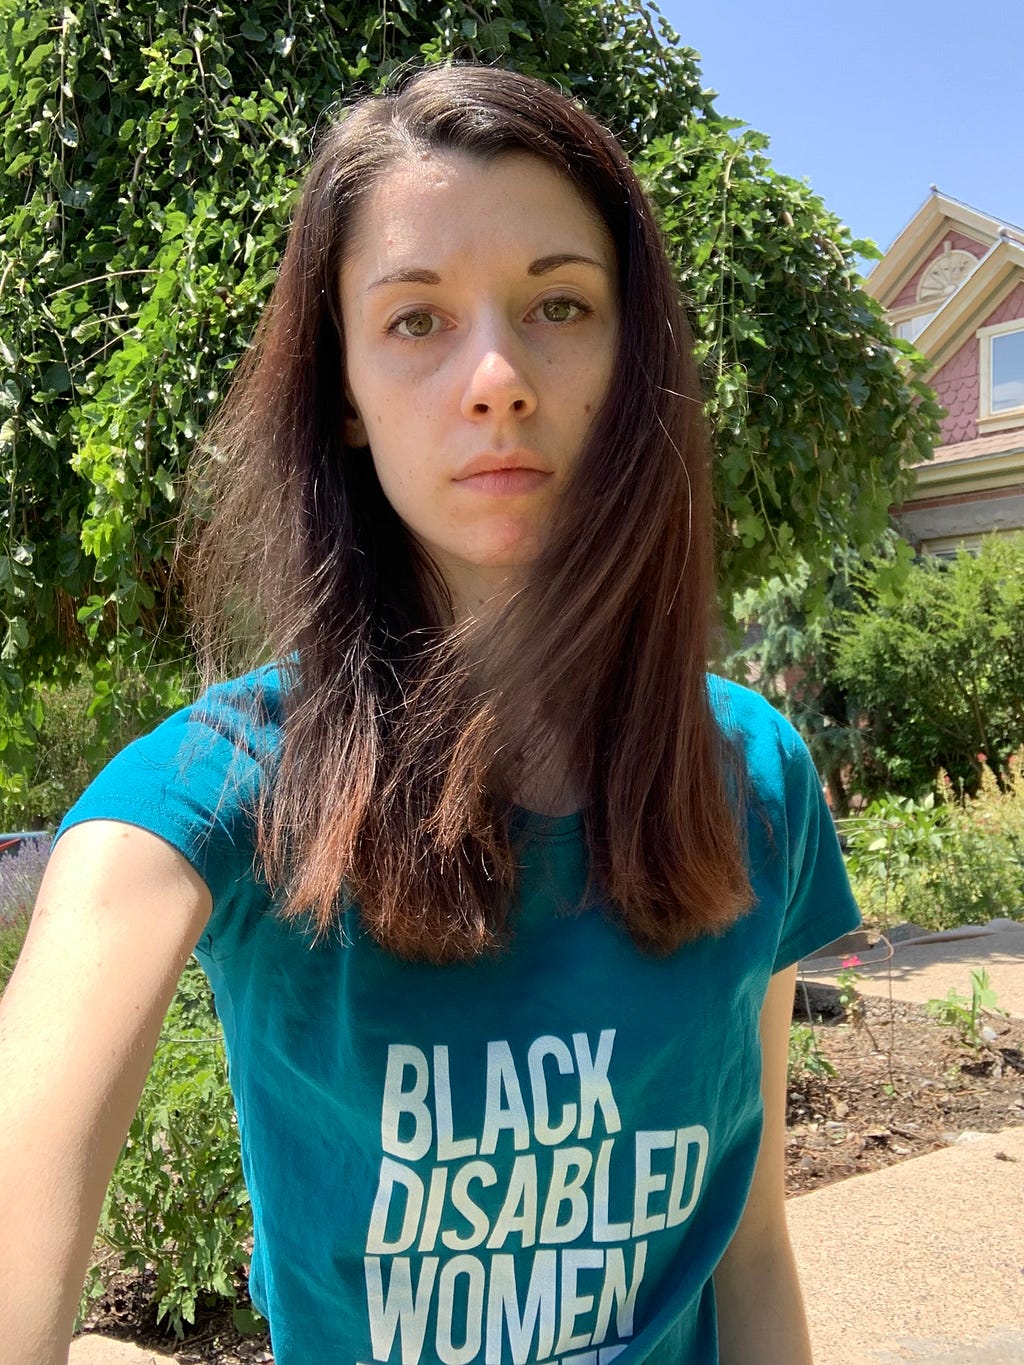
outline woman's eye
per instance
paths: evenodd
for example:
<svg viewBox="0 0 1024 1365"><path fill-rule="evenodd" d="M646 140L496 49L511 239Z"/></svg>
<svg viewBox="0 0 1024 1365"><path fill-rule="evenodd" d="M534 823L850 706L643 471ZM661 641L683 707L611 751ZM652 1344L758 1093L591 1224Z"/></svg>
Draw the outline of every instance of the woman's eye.
<svg viewBox="0 0 1024 1365"><path fill-rule="evenodd" d="M572 321L590 310L584 305L573 299L567 298L555 298L547 300L540 304L538 310L545 321L553 323L563 323Z"/></svg>
<svg viewBox="0 0 1024 1365"><path fill-rule="evenodd" d="M440 320L433 313L423 310L419 310L404 315L396 320L389 329L398 335L409 338L423 338L430 335L439 328Z"/></svg>

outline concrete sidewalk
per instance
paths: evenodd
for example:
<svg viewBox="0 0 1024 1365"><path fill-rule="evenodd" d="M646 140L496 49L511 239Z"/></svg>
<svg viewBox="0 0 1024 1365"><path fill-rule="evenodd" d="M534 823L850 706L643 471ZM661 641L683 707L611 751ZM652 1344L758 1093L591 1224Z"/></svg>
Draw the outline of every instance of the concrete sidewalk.
<svg viewBox="0 0 1024 1365"><path fill-rule="evenodd" d="M908 1360L933 1365L1024 1365L1024 1126L997 1134L969 1135L953 1147L834 1184L788 1202L788 1218L805 1294L817 1365L890 1365ZM922 1004L954 989L969 997L971 971L986 969L1000 1007L1024 1019L1024 924L1003 920L949 937L903 931L870 949L857 942L836 945L832 956L810 959L801 966L806 981L834 983L843 956L853 952L860 957L858 990L865 995Z"/></svg>
<svg viewBox="0 0 1024 1365"><path fill-rule="evenodd" d="M865 946L862 935L854 934L800 965L802 974L808 981L833 983L845 955L856 954L861 960L856 970L861 979L857 986L861 994L886 998L891 984L894 999L917 1003L945 997L950 987L970 997L972 971L987 970L999 1007L1019 1018L1024 1018L1024 923L1001 918L982 926L970 927L944 934L931 934L907 925L893 931L893 944L881 939L872 947Z"/></svg>
<svg viewBox="0 0 1024 1365"><path fill-rule="evenodd" d="M820 1365L889 1365L903 1360L948 1365L1019 1365L1024 1361L1024 1128L1013 1128L835 1184L787 1202L788 1220L807 1305L816 1362Z"/></svg>

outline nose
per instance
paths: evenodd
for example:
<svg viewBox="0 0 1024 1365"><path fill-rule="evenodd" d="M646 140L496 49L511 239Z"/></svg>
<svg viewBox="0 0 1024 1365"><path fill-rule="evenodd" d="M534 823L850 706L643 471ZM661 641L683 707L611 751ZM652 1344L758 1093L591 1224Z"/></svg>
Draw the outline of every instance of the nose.
<svg viewBox="0 0 1024 1365"><path fill-rule="evenodd" d="M532 414L537 408L537 394L527 375L519 340L507 332L500 335L492 334L482 339L482 343L471 358L470 369L461 404L462 415L468 419L515 417L520 420Z"/></svg>

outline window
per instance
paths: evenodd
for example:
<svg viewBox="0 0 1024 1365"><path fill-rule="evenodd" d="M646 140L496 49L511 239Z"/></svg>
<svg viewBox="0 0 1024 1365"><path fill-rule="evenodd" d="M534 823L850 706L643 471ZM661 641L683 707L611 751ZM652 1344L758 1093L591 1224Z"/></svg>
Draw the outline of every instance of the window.
<svg viewBox="0 0 1024 1365"><path fill-rule="evenodd" d="M894 331L897 336L908 341L915 341L935 315L934 311L917 315L898 324L894 327Z"/></svg>
<svg viewBox="0 0 1024 1365"><path fill-rule="evenodd" d="M993 415L1024 407L1024 326L1019 330L991 336L991 381L990 410Z"/></svg>
<svg viewBox="0 0 1024 1365"><path fill-rule="evenodd" d="M977 333L980 343L980 404L979 419L984 427L997 430L1024 425L1024 316L1010 321L981 328Z"/></svg>
<svg viewBox="0 0 1024 1365"><path fill-rule="evenodd" d="M962 250L953 250L948 240L944 245L943 254L936 258L923 274L918 287L917 296L919 302L943 300L953 293L978 264L977 258L969 252Z"/></svg>

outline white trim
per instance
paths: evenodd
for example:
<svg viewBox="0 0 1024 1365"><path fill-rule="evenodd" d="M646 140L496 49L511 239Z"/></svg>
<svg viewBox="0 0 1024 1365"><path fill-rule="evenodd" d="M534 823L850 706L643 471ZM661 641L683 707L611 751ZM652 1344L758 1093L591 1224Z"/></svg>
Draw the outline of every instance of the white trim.
<svg viewBox="0 0 1024 1365"><path fill-rule="evenodd" d="M981 533L966 533L959 536L949 536L930 539L924 538L918 542L919 553L952 560L961 549L975 554L980 550L983 537Z"/></svg>
<svg viewBox="0 0 1024 1365"><path fill-rule="evenodd" d="M923 203L866 277L865 287L869 293L885 306L924 263L927 256L951 228L976 241L989 249L1001 239L1022 242L1024 237L1020 228L980 212L939 192L933 192Z"/></svg>
<svg viewBox="0 0 1024 1365"><path fill-rule="evenodd" d="M1008 409L994 416L979 416L977 424L981 434L988 434L1008 429L1024 427L1024 405L1013 409Z"/></svg>
<svg viewBox="0 0 1024 1365"><path fill-rule="evenodd" d="M915 498L937 496L934 490L951 485L957 487L960 492L988 492L1011 486L1018 480L1024 484L1024 440L1019 440L1004 452L983 456L966 456L961 459L914 465L915 488L908 496L904 505L911 507Z"/></svg>
<svg viewBox="0 0 1024 1365"><path fill-rule="evenodd" d="M906 304L886 310L886 318L891 326L907 321L914 317L927 312L934 312L938 310L922 303L915 302L910 304ZM937 303L945 303L943 299Z"/></svg>
<svg viewBox="0 0 1024 1365"><path fill-rule="evenodd" d="M1024 316L1003 323L980 327L976 332L980 345L979 384L979 426L987 430L996 430L1006 426L1012 427L1024 424L1024 405L993 411L991 407L992 361L992 339L997 336L1024 332Z"/></svg>
<svg viewBox="0 0 1024 1365"><path fill-rule="evenodd" d="M973 553L980 549L983 540L993 536L1004 538L1019 535L1021 528L1009 527L997 527L983 532L966 532L958 535L928 538L920 538L917 543L922 553L943 557L952 558L957 550L962 548Z"/></svg>
<svg viewBox="0 0 1024 1365"><path fill-rule="evenodd" d="M917 347L929 360L928 380L967 342L972 340L979 324L1005 301L1007 297L1024 278L1024 247L1003 239L994 246L960 287L944 304L915 342Z"/></svg>
<svg viewBox="0 0 1024 1365"><path fill-rule="evenodd" d="M977 329L976 335L980 337L991 336L1020 330L1024 330L1024 314L1023 316L1000 323L987 325Z"/></svg>

